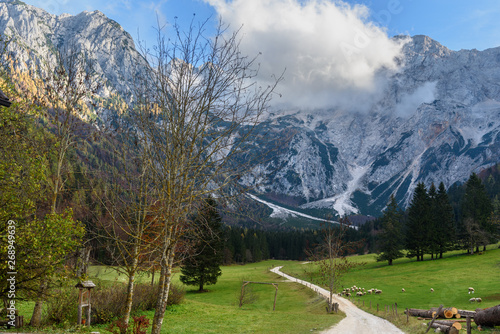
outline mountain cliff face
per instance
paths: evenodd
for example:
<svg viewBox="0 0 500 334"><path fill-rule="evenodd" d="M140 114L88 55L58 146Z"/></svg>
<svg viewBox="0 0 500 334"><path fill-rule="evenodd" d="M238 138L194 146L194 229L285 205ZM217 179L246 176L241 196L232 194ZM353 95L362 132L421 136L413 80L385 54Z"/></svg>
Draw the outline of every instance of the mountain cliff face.
<svg viewBox="0 0 500 334"><path fill-rule="evenodd" d="M401 205L408 204L416 183L422 181L426 184L444 182L446 186L467 179L471 172L480 170L500 161L500 47L483 51L471 50L452 51L426 36L414 36L404 45L400 71L386 76L384 95L365 112L333 108L327 110L299 111L284 110L276 111L260 124L260 130L288 140L250 174L242 178L243 183L256 185L256 193L262 198L300 210L314 213L332 211L340 215L351 213L378 214L385 206L391 194L395 194ZM20 59L27 59L29 54L51 58L55 47L67 43L74 43L98 64L98 72L107 83L107 88L101 93L105 96L112 91L127 97L132 90L132 79L142 70L132 65L146 62L136 50L132 37L117 24L98 11L56 16L18 1L0 1L0 33L13 37L16 43L9 47ZM255 149L270 153L277 140L255 143Z"/></svg>
<svg viewBox="0 0 500 334"><path fill-rule="evenodd" d="M260 167L269 170L269 177L260 188L262 194L275 193L283 195L278 201L288 203L291 197L300 199L300 209L333 209L340 215L350 213L379 214L386 204L391 194L395 194L401 205L408 205L416 183L422 181L426 184L444 182L446 186L467 179L471 172L480 170L500 161L500 48L491 49L480 52L476 50L452 51L426 36L415 36L404 46L401 71L391 76L383 97L365 114L336 109L305 112L301 111L273 117L267 123L269 127L293 128L296 132L289 144L288 149L268 165Z"/></svg>
<svg viewBox="0 0 500 334"><path fill-rule="evenodd" d="M89 12L85 11L75 16L64 14L58 16L50 14L43 10L19 1L11 0L0 2L0 33L13 39L14 43L10 43L9 50L15 54L16 58L26 62L34 58L45 61L55 61L54 50L64 45L69 45L86 54L95 64L97 72L106 84L100 95L107 96L110 92L118 93L125 97L130 95L132 88L132 80L141 69L133 65L140 63L146 63L136 49L132 37L116 22L108 18L102 13L98 11Z"/></svg>

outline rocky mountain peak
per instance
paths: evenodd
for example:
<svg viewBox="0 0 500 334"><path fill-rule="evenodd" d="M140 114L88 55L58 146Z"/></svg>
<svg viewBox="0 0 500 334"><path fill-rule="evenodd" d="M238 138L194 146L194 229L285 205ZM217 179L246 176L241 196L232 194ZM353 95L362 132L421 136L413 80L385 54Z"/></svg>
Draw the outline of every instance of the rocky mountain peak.
<svg viewBox="0 0 500 334"><path fill-rule="evenodd" d="M300 110L277 112L259 125L259 131L277 137L267 142L255 142L255 149L264 152L276 152L273 157L255 168L254 172L241 178L244 183L258 186L255 194L276 204L284 204L302 211L344 214L355 212L378 215L385 206L391 194L395 195L401 205L407 205L415 185L421 181L426 184L444 182L446 186L467 179L471 172L477 172L500 161L500 47L483 51L471 50L452 51L428 36L417 35L412 38L397 36L408 40L403 49L400 71L387 77L387 83L380 99L367 114L332 108L325 110ZM49 58L55 48L66 43L73 43L95 61L98 72L107 83L107 94L114 92L127 96L131 91L134 77L142 73L141 64L146 65L145 61L137 51L132 38L119 24L98 11L85 12L75 15L64 14L57 16L15 0L0 1L0 32L15 39L10 48L18 58L27 59L30 53ZM291 134L294 136L278 150L273 145Z"/></svg>
<svg viewBox="0 0 500 334"><path fill-rule="evenodd" d="M25 61L29 61L28 55L33 54L51 60L54 50L64 45L72 45L86 54L95 62L97 72L106 82L106 88L101 93L106 96L111 92L119 93L123 96L130 95L133 79L142 68L136 64L145 65L145 61L137 51L132 37L115 21L110 19L98 10L90 12L85 11L76 15L64 14L57 16L35 7L18 1L7 0L9 1L0 1L0 31L8 37L12 37L16 42L9 45L10 51L15 53L16 57Z"/></svg>

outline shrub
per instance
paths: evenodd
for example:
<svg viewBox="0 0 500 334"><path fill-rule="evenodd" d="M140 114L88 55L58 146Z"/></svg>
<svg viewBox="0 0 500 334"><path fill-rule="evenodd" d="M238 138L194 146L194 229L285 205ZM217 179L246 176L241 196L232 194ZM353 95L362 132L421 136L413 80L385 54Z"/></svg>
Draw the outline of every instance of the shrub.
<svg viewBox="0 0 500 334"><path fill-rule="evenodd" d="M75 324L77 322L78 312L78 291L75 289L67 289L58 289L54 290L52 297L48 299L47 303L47 307L45 311L44 324L60 324L66 322Z"/></svg>
<svg viewBox="0 0 500 334"><path fill-rule="evenodd" d="M169 295L167 303L167 306L176 305L180 304L183 300L185 295L185 290L183 286L182 286L171 284L170 286Z"/></svg>
<svg viewBox="0 0 500 334"><path fill-rule="evenodd" d="M127 287L123 284L116 284L111 286L107 286L97 283L97 287L93 289L91 293L92 317L92 324L106 324L122 317L125 310ZM67 288L56 290L53 297L48 300L45 321L46 324L77 323L78 297L78 291L72 287ZM132 308L132 313L143 310L151 310L155 308L158 294L158 285L151 286L150 284L136 284L134 288L134 292ZM185 290L177 285L171 284L169 293L168 306L181 303L185 294ZM85 318L86 307L83 313L83 318Z"/></svg>
<svg viewBox="0 0 500 334"><path fill-rule="evenodd" d="M158 294L158 283L152 286L149 284L137 284L134 289L133 307L131 308L134 310L151 310L155 308ZM168 306L179 304L183 301L185 295L185 291L183 287L171 283L169 291L169 295L167 305Z"/></svg>
<svg viewBox="0 0 500 334"><path fill-rule="evenodd" d="M126 286L122 284L113 285L113 286L97 288L93 291L91 300L92 308L92 323L97 324L103 324L108 323L122 315L124 311L126 302Z"/></svg>

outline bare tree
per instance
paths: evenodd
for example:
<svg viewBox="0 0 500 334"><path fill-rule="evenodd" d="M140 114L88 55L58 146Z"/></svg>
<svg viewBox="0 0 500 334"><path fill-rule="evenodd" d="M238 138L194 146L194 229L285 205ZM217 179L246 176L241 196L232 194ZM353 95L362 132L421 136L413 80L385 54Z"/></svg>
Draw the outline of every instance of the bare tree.
<svg viewBox="0 0 500 334"><path fill-rule="evenodd" d="M310 259L319 265L319 275L320 283L326 286L329 291L328 310L330 314L333 310L333 294L337 292L340 286L341 277L350 269L363 264L364 263L355 263L348 261L346 256L352 253L359 244L359 242L348 242L345 240L348 229L352 228L347 218L341 218L338 224L329 223L325 225L322 231L322 241L310 254Z"/></svg>
<svg viewBox="0 0 500 334"><path fill-rule="evenodd" d="M174 25L175 36L167 41L162 35L162 29L158 29L158 45L153 54L144 53L150 64L148 76L143 78L142 89L137 96L137 106L134 118L141 137L141 144L149 159L155 181L154 195L157 199L152 215L160 227L160 288L152 328L152 334L160 333L166 307L176 249L181 237L191 230L189 217L195 205L208 195L213 194L217 197L237 195L237 181L251 165L252 161L244 161L240 158L247 149L247 141L253 134L262 114L266 109L279 78L271 86L261 87L256 84L257 67L256 58L248 58L240 53L238 31L229 34L220 23L212 39L205 36L205 22L195 26L194 22L187 31L183 32L178 25Z"/></svg>
<svg viewBox="0 0 500 334"><path fill-rule="evenodd" d="M127 295L123 318L124 323L128 325L131 311L136 277L142 261L154 248L155 239L146 239L145 237L152 232L154 223L149 214L153 201L149 193L152 181L149 167L138 147L131 146L126 143L135 141L130 138L126 139L121 135L123 142L116 146L119 150L113 151L114 158L112 162L113 167L110 172L101 171L101 177L107 181L104 187L94 177L93 192L94 199L98 204L96 210L98 233L98 238L103 241L109 254L116 265L115 269L125 273L128 279L127 288Z"/></svg>
<svg viewBox="0 0 500 334"><path fill-rule="evenodd" d="M55 61L47 59L42 61L34 59L31 64L40 64L36 72L38 78L37 82L42 85L37 89L38 102L48 111L44 115L55 138L53 166L50 170L50 175L48 179L48 185L50 189L50 214L59 214L57 206L58 198L65 185L65 170L67 166L67 155L70 149L76 146L86 130L82 125L84 120L90 115L90 110L87 104L99 88L100 84L93 69L92 64L82 52L77 50L76 45L67 45L55 51ZM48 287L46 282L42 281L31 321L31 326L38 326L41 321L42 301Z"/></svg>

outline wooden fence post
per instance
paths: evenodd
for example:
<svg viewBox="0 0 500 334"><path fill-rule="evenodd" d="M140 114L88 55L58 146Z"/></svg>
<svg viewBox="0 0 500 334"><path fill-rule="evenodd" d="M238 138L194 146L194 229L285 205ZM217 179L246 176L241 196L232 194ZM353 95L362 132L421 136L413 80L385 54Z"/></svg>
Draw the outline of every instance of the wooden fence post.
<svg viewBox="0 0 500 334"><path fill-rule="evenodd" d="M443 310L443 305L439 305L441 306L439 307L437 312L436 312L428 326L428 327L425 333L427 333L430 329L432 325L438 316L441 312L442 308Z"/></svg>
<svg viewBox="0 0 500 334"><path fill-rule="evenodd" d="M468 314L466 318L467 324L467 334L471 334L471 316L469 315Z"/></svg>

